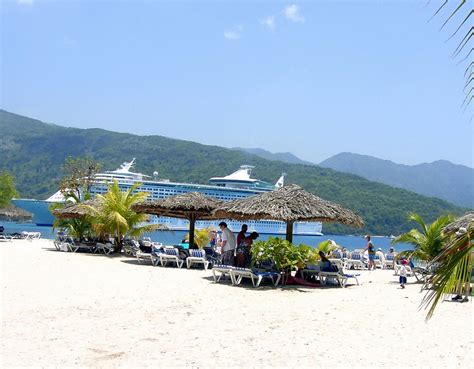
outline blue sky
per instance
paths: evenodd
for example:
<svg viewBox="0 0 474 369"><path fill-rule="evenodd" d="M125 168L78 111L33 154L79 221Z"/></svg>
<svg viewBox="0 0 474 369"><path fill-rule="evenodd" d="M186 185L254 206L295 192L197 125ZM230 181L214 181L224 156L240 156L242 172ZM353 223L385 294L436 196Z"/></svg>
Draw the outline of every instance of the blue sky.
<svg viewBox="0 0 474 369"><path fill-rule="evenodd" d="M180 2L150 1L117 2L16 0L1 2L1 107L9 111L62 125L82 128L95 127L138 134L159 135L228 147L259 147L275 152L289 151L306 160L317 162L343 151L371 155L408 165L445 159L473 167L473 124L470 112L462 109L465 66L450 58L458 40L444 42L459 23L457 18L442 32L438 29L451 9L447 9L430 22L426 22L441 2L409 1L313 1L309 2L251 1Z"/></svg>

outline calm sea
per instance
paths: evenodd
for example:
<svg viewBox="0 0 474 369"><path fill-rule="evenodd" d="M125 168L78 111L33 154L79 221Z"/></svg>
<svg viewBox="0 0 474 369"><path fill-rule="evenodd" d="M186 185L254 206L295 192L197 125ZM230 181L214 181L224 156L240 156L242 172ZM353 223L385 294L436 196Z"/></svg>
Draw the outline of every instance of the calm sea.
<svg viewBox="0 0 474 369"><path fill-rule="evenodd" d="M298 244L305 244L311 246L316 246L321 242L328 239L332 239L339 245L351 250L365 247L366 243L363 236L350 236L328 235L322 236L294 236L293 243ZM54 239L55 235L51 227L39 227L31 223L27 223L23 224L7 222L0 223L5 227L5 233L12 233L24 231L34 232L41 232L43 238ZM157 231L149 234L153 241L156 241L171 245L180 243L188 232L184 231ZM379 237L373 236L372 241L376 248L380 248L385 252L389 250L391 238L387 237ZM407 244L399 244L394 247L398 251L412 249L412 246ZM272 235L261 235L258 240L265 240ZM285 235L277 235L283 238Z"/></svg>

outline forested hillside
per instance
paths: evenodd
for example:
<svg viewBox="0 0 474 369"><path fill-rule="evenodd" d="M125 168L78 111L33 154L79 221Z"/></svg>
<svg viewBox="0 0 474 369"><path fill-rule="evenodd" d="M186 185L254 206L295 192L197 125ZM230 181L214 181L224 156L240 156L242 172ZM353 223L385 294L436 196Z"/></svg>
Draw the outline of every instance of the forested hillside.
<svg viewBox="0 0 474 369"><path fill-rule="evenodd" d="M282 172L286 172L288 182L297 183L312 193L350 208L362 216L366 223L365 229L359 230L351 229L337 225L324 225L324 232L390 234L398 234L408 230L413 226L406 221L407 212L412 211L420 213L427 221L431 221L441 214L449 212L459 214L464 210L443 200L421 196L412 192L369 181L359 177L316 166L286 163L268 160L234 150L157 136L139 136L96 129L80 129L68 128L43 123L39 121L0 110L0 171L9 171L15 176L18 190L22 197L45 198L57 190L58 183L62 175L61 166L68 156L81 156L88 155L103 164L103 169L112 170L118 167L120 163L136 158L136 171L148 174L158 171L161 178L168 178L173 181L186 181L204 183L212 176L224 176L235 170L242 164L255 165L254 177L274 183Z"/></svg>

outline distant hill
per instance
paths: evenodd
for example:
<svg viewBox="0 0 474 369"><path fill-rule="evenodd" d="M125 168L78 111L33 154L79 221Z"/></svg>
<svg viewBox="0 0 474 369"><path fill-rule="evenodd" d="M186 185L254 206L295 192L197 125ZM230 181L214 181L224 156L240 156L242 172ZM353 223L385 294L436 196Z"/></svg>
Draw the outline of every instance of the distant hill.
<svg viewBox="0 0 474 369"><path fill-rule="evenodd" d="M358 175L369 180L387 184L392 186L406 189L427 196L440 198L463 207L474 208L474 169L443 160L411 166L398 164L388 160L384 160L369 156L350 153L341 153L321 162L320 166L333 169L339 171Z"/></svg>
<svg viewBox="0 0 474 369"><path fill-rule="evenodd" d="M407 212L412 211L420 213L426 221L431 221L443 213L461 214L466 210L442 200L422 196L412 192L369 181L360 177L312 165L291 164L280 161L272 161L239 151L158 136L140 136L97 129L82 129L61 127L0 110L0 171L7 170L15 176L18 190L23 197L45 198L57 190L59 181L62 176L61 167L67 157L89 155L102 164L105 170L113 170L122 162L136 158L136 171L148 174L159 171L160 177L178 181L205 183L213 176L224 176L234 171L242 164L254 165L254 177L270 182L275 182L282 172L288 173L288 182L297 183L310 192L350 208L363 217L367 226L359 231L336 224L324 224L324 233L346 233L398 234L414 227L406 221Z"/></svg>
<svg viewBox="0 0 474 369"><path fill-rule="evenodd" d="M289 152L279 153L272 153L266 150L258 148L238 148L232 148L252 155L256 155L260 157L268 160L281 161L287 163L294 164L315 165L313 162L305 161L297 157L293 154Z"/></svg>

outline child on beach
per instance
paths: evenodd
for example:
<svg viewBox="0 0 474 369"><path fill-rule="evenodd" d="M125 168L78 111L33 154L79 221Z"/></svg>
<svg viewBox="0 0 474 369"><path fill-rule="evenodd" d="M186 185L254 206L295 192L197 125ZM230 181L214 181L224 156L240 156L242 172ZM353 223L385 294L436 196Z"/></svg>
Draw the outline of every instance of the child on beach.
<svg viewBox="0 0 474 369"><path fill-rule="evenodd" d="M404 289L407 282L407 270L406 265L407 267L408 262L406 259L402 259L401 262L401 266L399 270L399 282L402 289Z"/></svg>

